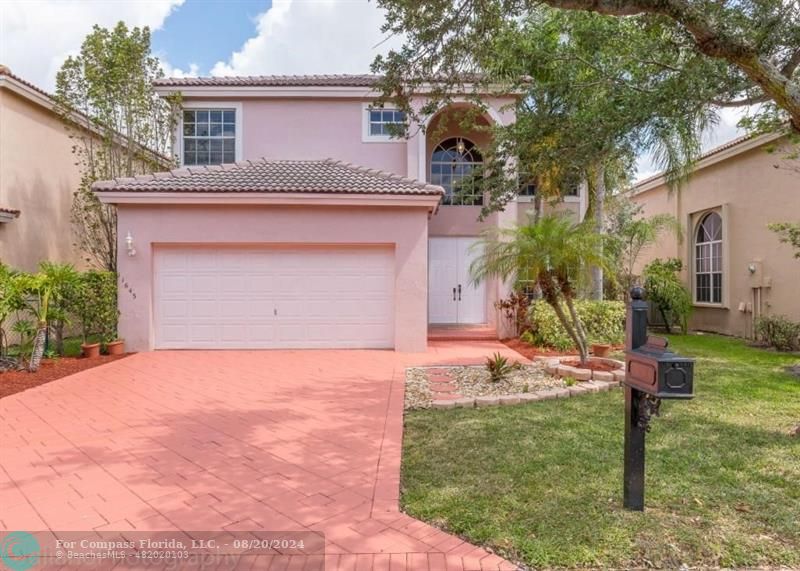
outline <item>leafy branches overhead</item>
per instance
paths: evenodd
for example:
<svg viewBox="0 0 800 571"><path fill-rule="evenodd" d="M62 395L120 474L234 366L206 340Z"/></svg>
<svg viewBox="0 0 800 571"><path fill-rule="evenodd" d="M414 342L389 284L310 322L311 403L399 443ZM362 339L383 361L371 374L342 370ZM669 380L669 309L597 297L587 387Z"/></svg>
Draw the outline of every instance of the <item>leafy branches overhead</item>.
<svg viewBox="0 0 800 571"><path fill-rule="evenodd" d="M387 9L386 31L405 34L407 42L403 49L376 60L375 68L387 71L387 85L414 78L424 81L459 74L488 72L493 78L498 70L491 65L493 50L502 50L495 40L518 22L531 22L545 12L543 5L579 13L595 12L599 16L627 16L615 20L642 32L629 51L622 41L631 39L622 34L615 46L604 34L597 35L598 54L614 54L614 48L623 47L619 57L637 63L643 75L602 73L607 84L652 93L654 84L681 76L694 79L694 89L683 93L687 105L744 105L764 103L758 114L775 126L789 117L796 131L800 131L800 6L796 0L745 0L733 3L713 0L500 0L432 0L422 3L411 0L379 0L380 5ZM650 42L656 49L642 50L643 42ZM594 57L584 59L599 70Z"/></svg>
<svg viewBox="0 0 800 571"><path fill-rule="evenodd" d="M157 59L150 54L150 33L148 28L129 28L121 22L111 30L95 26L85 39L78 55L68 57L56 78L56 98L59 112L74 142L73 151L82 174L80 185L74 195L72 214L78 245L93 264L112 271L116 268L116 212L112 206L101 204L91 191L91 184L98 180L132 176L161 169L168 165L176 121L175 107L180 98L161 98L154 92L152 82L162 75Z"/></svg>
<svg viewBox="0 0 800 571"><path fill-rule="evenodd" d="M795 250L794 257L800 259L800 222L794 223L785 222L783 223L773 223L768 225L769 229L778 234L780 242L790 244Z"/></svg>

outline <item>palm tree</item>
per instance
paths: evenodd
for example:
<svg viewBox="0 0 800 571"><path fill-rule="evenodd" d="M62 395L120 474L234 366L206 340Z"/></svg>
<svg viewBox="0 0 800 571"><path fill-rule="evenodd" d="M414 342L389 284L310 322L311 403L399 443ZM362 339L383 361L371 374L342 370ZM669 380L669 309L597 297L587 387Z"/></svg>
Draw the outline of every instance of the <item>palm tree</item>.
<svg viewBox="0 0 800 571"><path fill-rule="evenodd" d="M538 221L529 220L529 224L504 228L493 228L485 232L476 247L482 249L470 269L474 282L479 282L489 277L499 277L505 280L513 278L534 281L539 285L544 299L553 309L559 320L579 351L581 364L588 360L588 343L586 333L574 305L578 284L592 265L609 268L601 247L602 237L585 224L576 224L561 215L550 214L541 217Z"/></svg>

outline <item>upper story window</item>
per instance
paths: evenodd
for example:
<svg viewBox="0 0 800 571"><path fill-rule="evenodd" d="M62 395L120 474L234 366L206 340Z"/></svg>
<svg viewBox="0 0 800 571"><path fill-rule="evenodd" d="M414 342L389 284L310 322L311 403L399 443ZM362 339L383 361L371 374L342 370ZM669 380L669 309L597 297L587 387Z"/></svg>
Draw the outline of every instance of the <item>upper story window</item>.
<svg viewBox="0 0 800 571"><path fill-rule="evenodd" d="M445 193L442 203L446 205L483 205L483 189L477 188L472 178L473 171L482 164L482 156L475 146L471 141L461 138L450 138L437 145L431 156L431 164L430 183L444 187Z"/></svg>
<svg viewBox="0 0 800 571"><path fill-rule="evenodd" d="M368 104L364 104L363 109L364 118L363 123L363 135L362 140L365 142L386 142L391 141L396 142L404 139L399 133L406 127L406 114L402 111L392 108L374 107Z"/></svg>
<svg viewBox="0 0 800 571"><path fill-rule="evenodd" d="M698 226L695 242L695 301L699 303L705 303L722 304L722 218L718 213L712 212L705 215Z"/></svg>
<svg viewBox="0 0 800 571"><path fill-rule="evenodd" d="M182 124L182 160L184 165L212 165L237 162L237 117L236 108L198 108L183 109Z"/></svg>

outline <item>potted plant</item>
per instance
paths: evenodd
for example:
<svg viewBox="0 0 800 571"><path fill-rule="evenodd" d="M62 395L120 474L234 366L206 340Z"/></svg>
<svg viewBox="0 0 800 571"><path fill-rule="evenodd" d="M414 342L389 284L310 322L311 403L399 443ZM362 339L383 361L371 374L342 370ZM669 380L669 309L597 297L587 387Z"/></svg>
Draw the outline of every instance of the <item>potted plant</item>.
<svg viewBox="0 0 800 571"><path fill-rule="evenodd" d="M117 302L117 294L116 275L111 272L102 272L96 282L96 294L97 326L104 344L105 352L110 355L120 355L124 353L124 341L118 337L118 322L119 314Z"/></svg>
<svg viewBox="0 0 800 571"><path fill-rule="evenodd" d="M106 353L109 355L121 355L125 353L124 340L118 338L115 333L114 335L106 339L105 343Z"/></svg>
<svg viewBox="0 0 800 571"><path fill-rule="evenodd" d="M591 343L591 350L594 357L606 358L610 354L611 348L611 344L601 343Z"/></svg>

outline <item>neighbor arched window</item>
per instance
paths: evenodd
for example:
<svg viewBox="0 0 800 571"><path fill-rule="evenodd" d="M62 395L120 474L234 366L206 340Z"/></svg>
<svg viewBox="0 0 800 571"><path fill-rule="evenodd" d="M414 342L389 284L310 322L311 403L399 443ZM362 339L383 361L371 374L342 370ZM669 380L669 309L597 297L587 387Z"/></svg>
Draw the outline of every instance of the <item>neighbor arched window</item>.
<svg viewBox="0 0 800 571"><path fill-rule="evenodd" d="M713 303L718 304L722 303L722 239L723 235L722 218L718 213L712 212L704 215L697 229L695 240L695 301L702 303Z"/></svg>
<svg viewBox="0 0 800 571"><path fill-rule="evenodd" d="M472 188L471 174L476 167L482 164L482 156L471 141L459 137L447 139L438 145L434 150L431 157L431 184L443 186L446 193L443 199L443 204L456 205L483 205L483 195L480 189Z"/></svg>

